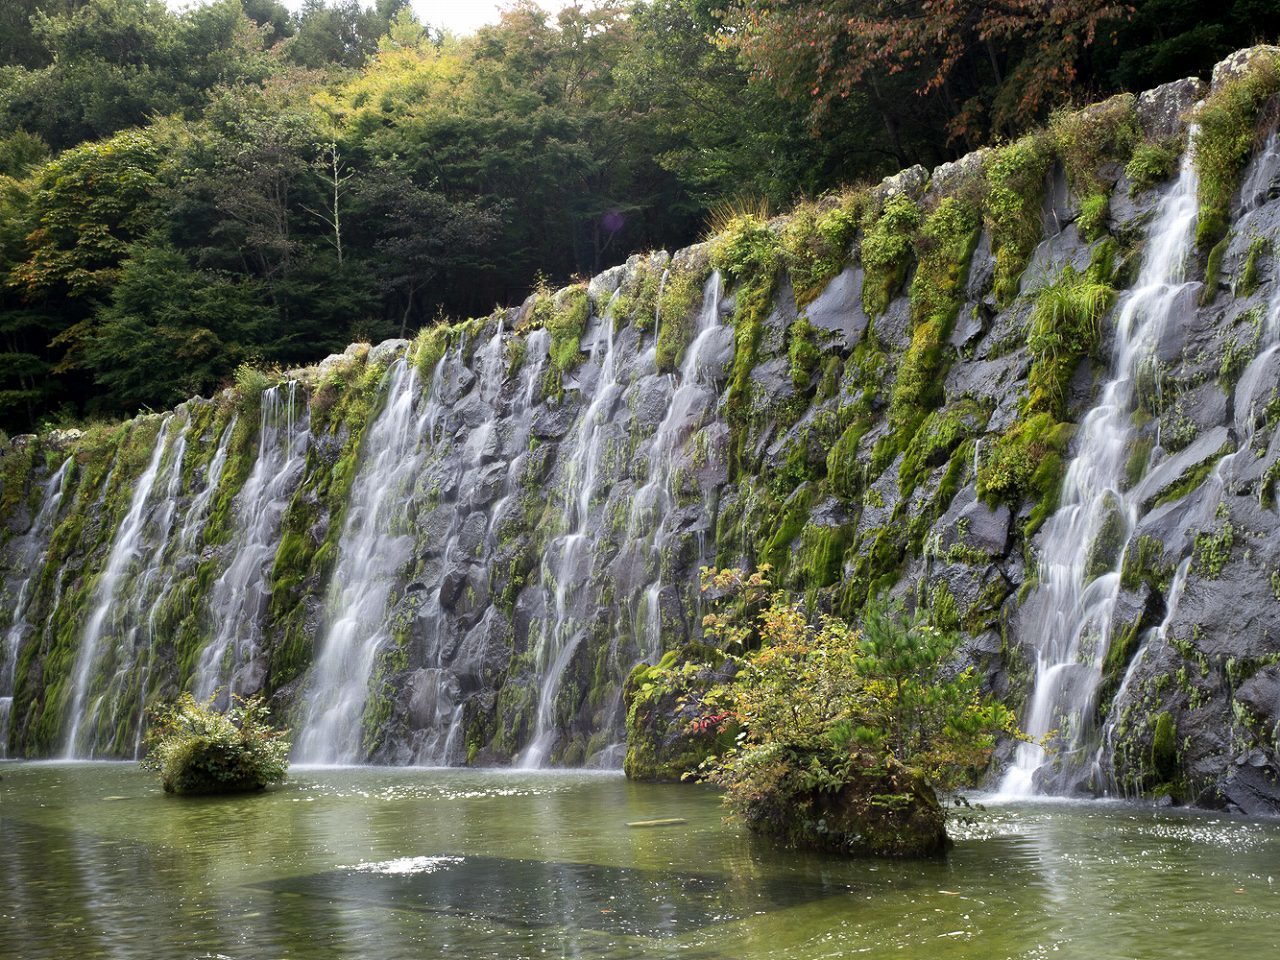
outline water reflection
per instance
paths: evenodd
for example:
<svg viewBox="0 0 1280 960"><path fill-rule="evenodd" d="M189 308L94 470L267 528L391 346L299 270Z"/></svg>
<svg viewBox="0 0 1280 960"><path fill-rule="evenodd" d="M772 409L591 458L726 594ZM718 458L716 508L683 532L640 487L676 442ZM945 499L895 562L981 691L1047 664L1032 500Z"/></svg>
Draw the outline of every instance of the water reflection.
<svg viewBox="0 0 1280 960"><path fill-rule="evenodd" d="M782 852L724 824L715 794L698 788L640 786L606 775L362 769L300 770L285 787L254 797L185 801L165 796L133 765L5 765L0 773L0 958L258 958L689 957L709 960L870 956L962 958L1207 956L1229 945L1243 956L1269 956L1280 909L1280 829L1219 816L1161 813L1113 804L997 805L956 826L957 847L946 860L915 863L856 861ZM670 828L632 829L626 823L667 817L688 821Z"/></svg>

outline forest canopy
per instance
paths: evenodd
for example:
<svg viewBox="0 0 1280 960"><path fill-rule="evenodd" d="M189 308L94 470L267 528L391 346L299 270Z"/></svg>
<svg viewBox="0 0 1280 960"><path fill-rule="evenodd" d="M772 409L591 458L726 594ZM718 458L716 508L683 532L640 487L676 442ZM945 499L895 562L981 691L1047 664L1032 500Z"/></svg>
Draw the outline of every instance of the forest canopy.
<svg viewBox="0 0 1280 960"><path fill-rule="evenodd" d="M1280 9L1270 0L971 0L602 0L549 14L528 0L512 3L498 23L461 38L418 20L406 0L306 0L295 14L275 0L214 0L174 13L160 0L8 0L0 11L0 426L11 432L88 416L116 416L214 391L243 362L285 365L309 361L354 339L399 336L448 315L480 314L523 298L535 284L591 273L642 249L685 244L700 237L712 209L737 203L773 209L914 163L937 164L992 138L1014 137L1060 106L1204 72L1230 50L1280 33Z"/></svg>

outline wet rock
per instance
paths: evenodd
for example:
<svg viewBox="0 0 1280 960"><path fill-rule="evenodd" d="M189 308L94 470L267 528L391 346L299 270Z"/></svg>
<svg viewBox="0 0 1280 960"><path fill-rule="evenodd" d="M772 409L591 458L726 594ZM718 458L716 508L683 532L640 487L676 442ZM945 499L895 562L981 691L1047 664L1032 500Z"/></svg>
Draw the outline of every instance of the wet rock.
<svg viewBox="0 0 1280 960"><path fill-rule="evenodd" d="M1147 473L1135 488L1133 496L1140 501L1147 502L1157 499L1171 487L1178 483L1192 470L1219 457L1223 450L1231 445L1228 429L1224 426L1219 426L1202 435L1186 448L1160 463Z"/></svg>
<svg viewBox="0 0 1280 960"><path fill-rule="evenodd" d="M846 268L804 309L804 315L814 327L837 335L839 348L846 351L851 350L862 337L868 325L868 320L862 308L862 270L851 266Z"/></svg>
<svg viewBox="0 0 1280 960"><path fill-rule="evenodd" d="M962 552L975 551L988 557L1000 557L1006 552L1010 532L1011 512L1007 505L1001 504L994 508L978 500L975 487L970 485L959 492L944 515L939 520L935 528L939 535L939 549L944 554L953 547L959 547Z"/></svg>

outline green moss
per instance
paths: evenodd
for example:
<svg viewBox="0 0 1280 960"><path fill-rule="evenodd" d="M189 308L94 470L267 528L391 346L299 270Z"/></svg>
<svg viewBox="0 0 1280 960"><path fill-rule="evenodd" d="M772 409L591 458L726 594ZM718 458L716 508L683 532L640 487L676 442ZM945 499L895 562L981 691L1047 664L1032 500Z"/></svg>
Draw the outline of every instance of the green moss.
<svg viewBox="0 0 1280 960"><path fill-rule="evenodd" d="M928 410L936 406L942 395L944 353L953 322L963 302L969 262L979 234L980 217L976 205L960 196L948 196L925 219L914 244L919 265L911 287L912 339L899 365L891 395L888 416L889 423L904 443L913 434Z"/></svg>
<svg viewBox="0 0 1280 960"><path fill-rule="evenodd" d="M807 592L817 591L837 584L842 577L844 556L854 537L855 527L851 523L833 527L807 524L802 531L795 566L798 575L794 578Z"/></svg>
<svg viewBox="0 0 1280 960"><path fill-rule="evenodd" d="M1152 507L1176 502L1202 486L1214 470L1219 460L1235 449L1234 443L1228 440L1216 453L1189 471L1176 482L1166 488L1153 500Z"/></svg>
<svg viewBox="0 0 1280 960"><path fill-rule="evenodd" d="M800 205L792 214L782 236L782 246L785 265L791 277L797 303L801 308L817 297L831 280L844 268L848 260L866 198L863 194L851 193L821 203Z"/></svg>
<svg viewBox="0 0 1280 960"><path fill-rule="evenodd" d="M918 205L905 195L896 195L887 199L879 207L869 206L863 216L860 258L864 269L863 292L863 304L868 316L874 317L884 312L893 297L901 287L910 266L914 238L922 220L922 214Z"/></svg>
<svg viewBox="0 0 1280 960"><path fill-rule="evenodd" d="M11 444L0 453L0 520L8 521L14 518L20 507L29 501L32 495L32 474L38 459L39 443L27 441L20 444Z"/></svg>
<svg viewBox="0 0 1280 960"><path fill-rule="evenodd" d="M655 256L648 256L641 259L634 270L630 271L623 281L613 301L613 316L616 329L631 323L642 333L651 330L655 322L659 305L659 297L664 269Z"/></svg>
<svg viewBox="0 0 1280 960"><path fill-rule="evenodd" d="M272 693L301 674L311 661L313 639L307 625L308 597L322 596L337 554L349 492L359 465L363 437L378 404L384 399L384 370L359 364L346 369L335 384L339 397L318 424L313 408L312 431L327 430L339 441L333 446L313 446L308 452L304 479L282 518L280 539L271 572L269 618L280 640L270 650L266 688Z"/></svg>
<svg viewBox="0 0 1280 960"><path fill-rule="evenodd" d="M1271 243L1267 237L1255 236L1251 240L1240 276L1236 285L1236 295L1249 297L1257 290L1260 281L1259 274L1261 258L1270 251Z"/></svg>
<svg viewBox="0 0 1280 960"><path fill-rule="evenodd" d="M445 324L439 324L419 331L411 346L409 354L423 381L429 381L451 342L453 331L451 327Z"/></svg>
<svg viewBox="0 0 1280 960"><path fill-rule="evenodd" d="M1206 259L1204 283L1200 296L1200 304L1205 305L1213 302L1218 295L1222 269L1222 262L1230 243L1231 235L1228 230L1211 249Z"/></svg>
<svg viewBox="0 0 1280 960"><path fill-rule="evenodd" d="M1150 759L1151 763L1151 771L1158 784L1170 784L1177 780L1179 775L1179 762L1177 746L1177 729L1170 712L1164 711L1157 715L1153 728Z"/></svg>
<svg viewBox="0 0 1280 960"><path fill-rule="evenodd" d="M767 538L762 559L779 571L784 572L789 568L792 558L792 546L801 533L807 522L812 501L813 489L808 487L800 487L794 491L784 504L782 510L776 517Z"/></svg>
<svg viewBox="0 0 1280 960"><path fill-rule="evenodd" d="M656 344L656 362L659 372L673 372L679 368L693 333L695 315L702 299L702 289L707 277L706 270L672 271L663 289L658 310L659 323Z"/></svg>
<svg viewBox="0 0 1280 960"><path fill-rule="evenodd" d="M1196 568L1206 579L1217 579L1230 559L1235 539L1235 528L1228 515L1224 515L1221 506L1218 512L1223 521L1217 530L1198 533L1195 538L1193 555Z"/></svg>
<svg viewBox="0 0 1280 960"><path fill-rule="evenodd" d="M1229 222L1230 206L1244 168L1256 147L1257 127L1266 107L1280 88L1280 63L1271 55L1263 54L1254 58L1243 73L1225 83L1205 99L1195 115L1196 130L1193 143L1194 161L1198 176L1199 213L1196 236L1197 244L1204 250L1214 247L1226 233Z"/></svg>
<svg viewBox="0 0 1280 960"><path fill-rule="evenodd" d="M817 343L817 331L803 316L792 324L788 332L788 356L792 381L797 390L805 391L811 386L814 373L823 354Z"/></svg>
<svg viewBox="0 0 1280 960"><path fill-rule="evenodd" d="M1125 520L1117 503L1109 501L1107 505L1107 514L1094 540L1089 545L1086 561L1086 582L1090 582L1099 577L1115 569L1125 546L1127 532Z"/></svg>
<svg viewBox="0 0 1280 960"><path fill-rule="evenodd" d="M553 295L544 291L540 293L534 307L532 326L542 326L550 335L549 358L553 368L562 373L575 365L581 354L581 338L590 317L591 305L586 284L580 284L561 291Z"/></svg>
<svg viewBox="0 0 1280 960"><path fill-rule="evenodd" d="M943 410L933 412L925 420L906 449L899 476L900 488L906 496L929 471L949 461L953 452L966 441L980 436L990 416L990 411L975 401L965 399Z"/></svg>
<svg viewBox="0 0 1280 960"><path fill-rule="evenodd" d="M1125 488L1130 489L1138 483L1144 474L1154 446L1154 438L1150 436L1137 436L1132 442L1125 466Z"/></svg>
<svg viewBox="0 0 1280 960"><path fill-rule="evenodd" d="M1174 570L1173 565L1164 561L1164 545L1160 540L1143 534L1126 550L1121 569L1121 587L1128 591L1137 591L1144 582L1153 590L1162 594L1168 589Z"/></svg>
<svg viewBox="0 0 1280 960"><path fill-rule="evenodd" d="M1016 505L1025 497L1037 500L1026 527L1027 534L1036 530L1055 509L1065 465L1064 455L1075 426L1065 422L1067 385L1081 361L1096 352L1100 337L1101 320L1115 299L1112 281L1114 243L1109 241L1096 247L1090 267L1082 273L1068 265L1054 281L1039 290L1029 319L1027 341L1033 364L1028 374L1027 391L1020 402L1019 419L991 444L979 468L977 483L979 496Z"/></svg>
<svg viewBox="0 0 1280 960"><path fill-rule="evenodd" d="M735 309L733 319L735 350L724 403L726 416L730 426L730 465L734 475L745 467L745 439L753 405L751 374L756 365L765 322L771 309L781 266L781 254L778 239L761 220L748 216L734 221L713 242L711 257L712 265L736 284Z"/></svg>
<svg viewBox="0 0 1280 960"><path fill-rule="evenodd" d="M1061 423L1051 413L1040 413L1017 422L991 444L979 468L977 485L979 496L989 500L1000 500L1016 505L1023 497L1037 500L1029 530L1035 530L1055 509L1062 478L1067 445L1075 429L1072 424Z"/></svg>
<svg viewBox="0 0 1280 960"><path fill-rule="evenodd" d="M1016 297L1020 278L1041 236L1041 205L1046 177L1052 158L1051 144L1045 134L1032 134L994 151L985 166L988 185L988 194L984 211L995 257L995 292L998 303L1005 307Z"/></svg>
<svg viewBox="0 0 1280 960"><path fill-rule="evenodd" d="M1129 664L1137 650L1144 625L1141 619L1130 623L1117 625L1106 651L1101 668L1101 678L1097 698L1099 704L1108 705L1112 704Z"/></svg>
<svg viewBox="0 0 1280 960"><path fill-rule="evenodd" d="M519 373L527 359L528 345L527 336L517 335L508 339L506 343L506 374L509 379L515 378Z"/></svg>

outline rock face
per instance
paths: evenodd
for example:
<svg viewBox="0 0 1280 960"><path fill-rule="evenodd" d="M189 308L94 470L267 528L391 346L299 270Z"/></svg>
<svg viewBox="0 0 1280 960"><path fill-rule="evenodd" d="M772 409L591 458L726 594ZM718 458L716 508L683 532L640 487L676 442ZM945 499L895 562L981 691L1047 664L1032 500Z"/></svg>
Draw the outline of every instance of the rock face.
<svg viewBox="0 0 1280 960"><path fill-rule="evenodd" d="M935 794L921 775L890 762L886 769L866 769L852 777L839 792L818 792L798 805L805 810L792 837L801 845L843 854L911 858L935 856L946 852L951 845L945 827L945 813Z"/></svg>
<svg viewBox="0 0 1280 960"><path fill-rule="evenodd" d="M727 717L705 716L699 705L700 697L715 686L731 680L736 666L718 651L700 644L691 644L669 653L655 666L640 665L633 671L624 688L628 733L624 770L629 779L648 782L675 782L697 774L698 765L709 755L722 752L733 743L737 728Z"/></svg>
<svg viewBox="0 0 1280 960"><path fill-rule="evenodd" d="M1111 204L1086 203L1058 160L1033 177L1024 210L1040 213L1040 241L1017 253L991 209L961 215L1011 149L1000 147L934 171L912 168L866 194L867 210L960 211L958 240L933 223L929 242L868 248L863 214L796 238L803 217L768 224L774 258L757 271L751 245L638 256L583 285L483 319L428 331L412 344L355 345L262 397L235 392L118 426L15 439L0 461L0 607L9 619L0 661L0 727L11 755L59 755L76 720L83 754L133 756L144 705L199 684L268 695L281 719L306 725L308 704L332 696L354 715L348 758L390 763L531 763L620 766L627 677L701 637L700 565L774 565L777 580L821 609L855 619L871 592L900 595L965 635L964 656L1015 706L1032 699L1042 647L1044 540L1057 482L1082 444L1079 431L1103 396L1118 312L1099 317L1099 342L1052 381L1056 423L1035 434L1027 414L1046 365L1027 338L1038 298L1066 273L1112 257L1118 298L1154 239L1146 235L1171 183L1132 192L1118 160L1099 175ZM1230 229L1205 286L1208 250L1188 249L1187 279L1137 378L1122 486L1134 511L1077 545L1084 592L1114 591L1109 621L1081 638L1078 710L1060 719L1086 740L1067 792L1171 795L1201 803L1280 812L1274 670L1280 659L1280 403L1276 379L1280 366L1280 169L1265 148L1242 171ZM1183 136L1186 108L1207 90L1191 79L1136 97L1131 118L1150 140ZM684 755L676 709L650 704L657 748L635 766L674 775ZM136 549L109 564L139 481L156 455L153 482L131 521ZM316 663L343 643L332 673L360 691L358 704L319 684ZM379 600L355 617L334 579L362 570L357 596ZM359 562L360 543L377 543L378 564ZM1219 87L1261 51L1214 75ZM237 604L212 603L243 581ZM253 544L251 568L232 570ZM92 631L98 653L80 656Z"/></svg>

